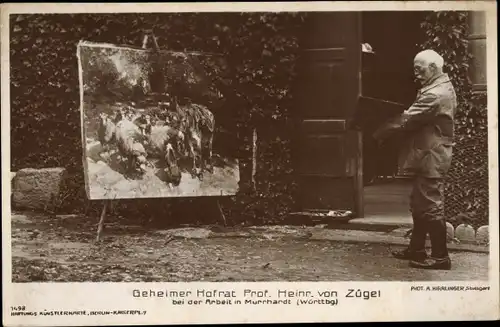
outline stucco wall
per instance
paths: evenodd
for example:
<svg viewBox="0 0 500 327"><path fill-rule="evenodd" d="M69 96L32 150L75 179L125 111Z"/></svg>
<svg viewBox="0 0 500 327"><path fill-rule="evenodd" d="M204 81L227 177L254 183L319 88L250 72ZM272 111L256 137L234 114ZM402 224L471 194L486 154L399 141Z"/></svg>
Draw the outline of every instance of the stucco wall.
<svg viewBox="0 0 500 327"><path fill-rule="evenodd" d="M487 65L486 48L487 44L486 27L486 15L484 11L476 11L469 14L470 24L470 32L469 41L470 47L473 57L470 72L474 90L479 91L486 91L486 79Z"/></svg>

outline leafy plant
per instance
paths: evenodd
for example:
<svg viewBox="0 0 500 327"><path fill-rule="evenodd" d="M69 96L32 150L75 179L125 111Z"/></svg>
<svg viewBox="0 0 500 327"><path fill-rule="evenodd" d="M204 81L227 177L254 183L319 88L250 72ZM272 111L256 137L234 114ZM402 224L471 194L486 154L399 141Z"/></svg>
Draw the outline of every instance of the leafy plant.
<svg viewBox="0 0 500 327"><path fill-rule="evenodd" d="M451 11L437 11L427 15L421 26L425 32L427 40L421 45L421 49L434 49L444 57L446 71L449 75L455 87L459 105L455 119L456 125L456 144L453 161L446 187L446 200L445 207L446 215L450 218L459 214L471 214L475 225L488 224L488 157L487 110L486 93L473 93L469 72L472 57L468 40L469 32L469 12Z"/></svg>

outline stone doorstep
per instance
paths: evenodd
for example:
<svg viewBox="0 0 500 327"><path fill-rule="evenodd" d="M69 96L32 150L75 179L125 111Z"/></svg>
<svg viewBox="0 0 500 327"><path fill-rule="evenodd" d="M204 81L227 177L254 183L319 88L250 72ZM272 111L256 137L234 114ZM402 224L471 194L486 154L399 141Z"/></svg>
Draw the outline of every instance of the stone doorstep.
<svg viewBox="0 0 500 327"><path fill-rule="evenodd" d="M414 225L411 219L406 217L396 218L392 218L370 217L364 218L357 218L351 219L348 223L354 226L358 225L361 226L382 226L386 227L405 228L410 228Z"/></svg>
<svg viewBox="0 0 500 327"><path fill-rule="evenodd" d="M327 225L331 229L345 229L388 232L398 228L407 227L408 229L412 227L412 222L410 218L406 217L395 218L379 217L378 216L372 217L360 218L334 217L318 216L313 212L302 212L290 214L285 222L293 225L304 226L313 226L321 224Z"/></svg>

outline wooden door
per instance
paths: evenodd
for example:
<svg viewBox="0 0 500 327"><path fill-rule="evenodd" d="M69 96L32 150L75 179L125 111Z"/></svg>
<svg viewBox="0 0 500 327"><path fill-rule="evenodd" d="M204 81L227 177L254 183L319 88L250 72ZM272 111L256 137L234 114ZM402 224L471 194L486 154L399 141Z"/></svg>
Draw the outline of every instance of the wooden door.
<svg viewBox="0 0 500 327"><path fill-rule="evenodd" d="M363 217L362 148L360 132L349 130L349 123L354 114L360 92L361 56L360 13L352 12L317 12L310 13L305 31L302 58L299 66L298 89L297 87L300 133L298 144L298 168L300 191L300 203L303 211L346 209L354 212L357 217Z"/></svg>

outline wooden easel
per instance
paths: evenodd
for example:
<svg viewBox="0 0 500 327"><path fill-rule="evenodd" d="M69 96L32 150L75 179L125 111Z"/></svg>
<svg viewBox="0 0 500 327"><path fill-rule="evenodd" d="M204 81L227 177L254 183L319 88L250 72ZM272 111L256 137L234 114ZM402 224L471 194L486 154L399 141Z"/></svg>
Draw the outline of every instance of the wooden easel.
<svg viewBox="0 0 500 327"><path fill-rule="evenodd" d="M160 49L158 43L157 44L157 39L152 30L147 30L149 31L146 31L144 36L143 39L142 49L147 49L147 45L149 38L150 35L153 41L153 47L155 50L159 50Z"/></svg>
<svg viewBox="0 0 500 327"><path fill-rule="evenodd" d="M104 203L103 208L101 212L100 220L99 220L97 233L96 242L100 242L102 233L103 232L104 222L106 215L108 206L110 206L110 204L111 200L104 200Z"/></svg>
<svg viewBox="0 0 500 327"><path fill-rule="evenodd" d="M104 200L103 207L98 225L96 240L97 243L101 241L104 228L104 223L108 209L112 207L112 200ZM153 42L153 47L156 51L160 49L158 44L157 39L152 30L147 30L143 38L142 48L147 49L148 40L150 35ZM219 200L217 200L217 206L218 210L223 222L224 226L227 226L227 222L221 206Z"/></svg>

